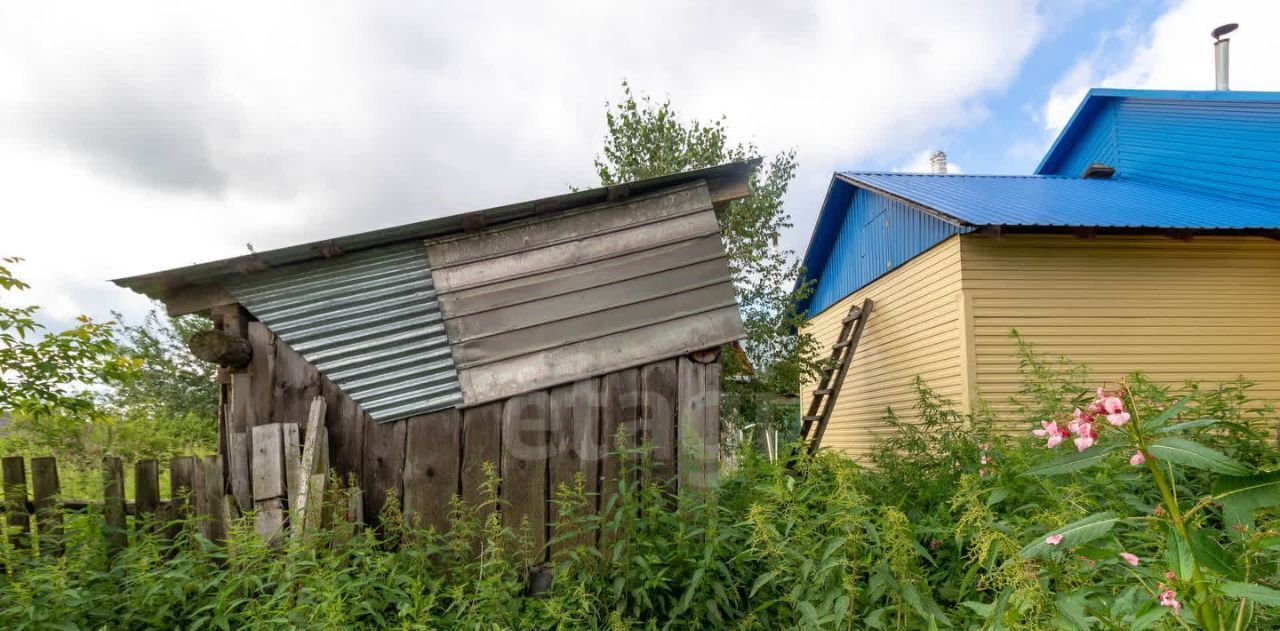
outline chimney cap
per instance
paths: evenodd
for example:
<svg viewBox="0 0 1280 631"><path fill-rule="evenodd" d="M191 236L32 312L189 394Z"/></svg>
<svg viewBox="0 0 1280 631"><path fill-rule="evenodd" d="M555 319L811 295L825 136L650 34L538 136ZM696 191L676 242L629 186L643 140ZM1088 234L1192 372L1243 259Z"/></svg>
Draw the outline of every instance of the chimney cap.
<svg viewBox="0 0 1280 631"><path fill-rule="evenodd" d="M945 153L940 150L935 150L930 157L930 162L931 172L935 174L947 174L947 158Z"/></svg>
<svg viewBox="0 0 1280 631"><path fill-rule="evenodd" d="M1239 25L1238 23L1227 23L1216 28L1211 32L1211 36L1216 40L1221 40L1223 36L1227 35L1238 29Z"/></svg>

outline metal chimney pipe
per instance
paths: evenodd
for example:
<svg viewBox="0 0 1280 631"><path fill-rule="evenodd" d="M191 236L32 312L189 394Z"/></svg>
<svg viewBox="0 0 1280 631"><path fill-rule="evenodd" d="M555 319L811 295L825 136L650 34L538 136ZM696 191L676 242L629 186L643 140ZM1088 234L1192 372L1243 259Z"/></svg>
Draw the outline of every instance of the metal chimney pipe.
<svg viewBox="0 0 1280 631"><path fill-rule="evenodd" d="M1215 90L1222 91L1229 91L1229 39L1225 39L1214 42L1215 56Z"/></svg>
<svg viewBox="0 0 1280 631"><path fill-rule="evenodd" d="M947 159L945 153L941 149L933 152L930 158L931 172L935 174L947 174Z"/></svg>
<svg viewBox="0 0 1280 631"><path fill-rule="evenodd" d="M1229 23L1216 28L1210 34L1215 40L1214 46L1215 52L1215 89L1219 91L1229 91L1229 40L1223 37L1238 29L1238 23Z"/></svg>

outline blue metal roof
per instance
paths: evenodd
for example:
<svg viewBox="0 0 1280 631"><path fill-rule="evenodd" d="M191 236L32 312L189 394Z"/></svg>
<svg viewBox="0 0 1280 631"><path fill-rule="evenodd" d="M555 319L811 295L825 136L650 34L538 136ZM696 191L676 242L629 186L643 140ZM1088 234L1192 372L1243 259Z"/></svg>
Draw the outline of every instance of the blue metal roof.
<svg viewBox="0 0 1280 631"><path fill-rule="evenodd" d="M898 198L922 210L965 226L1083 227L1214 230L1280 229L1280 207L1219 197L1191 190L1174 188L1127 179L1085 179L1061 176L996 176L845 172L839 176L852 184Z"/></svg>
<svg viewBox="0 0 1280 631"><path fill-rule="evenodd" d="M1192 102L1280 103L1280 92L1200 91L1148 90L1093 88L1086 95L1036 169L1035 174L1054 173L1083 135L1088 133L1096 117L1103 112L1108 103L1116 99L1139 99Z"/></svg>

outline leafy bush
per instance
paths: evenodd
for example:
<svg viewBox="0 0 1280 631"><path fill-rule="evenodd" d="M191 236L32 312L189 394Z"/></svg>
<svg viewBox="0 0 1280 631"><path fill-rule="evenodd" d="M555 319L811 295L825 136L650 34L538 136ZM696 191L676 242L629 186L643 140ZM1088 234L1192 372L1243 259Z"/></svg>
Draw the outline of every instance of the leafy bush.
<svg viewBox="0 0 1280 631"><path fill-rule="evenodd" d="M521 529L505 530L495 515L497 480L490 476L485 506L454 505L447 536L417 527L390 501L382 530L356 533L340 526L274 552L252 535L249 519L235 527L224 547L203 541L189 521L174 543L143 533L111 559L102 546L98 519L84 516L69 525L66 557L7 553L0 595L0 624L7 628L344 628L775 629L1272 629L1280 625L1280 532L1279 454L1269 437L1276 424L1270 408L1250 399L1251 384L1157 386L1136 374L1100 394L1062 371L1072 365L1039 360L1027 345L1028 375L1042 384L1029 389L1025 410L1043 409L1058 433L1039 423L1010 435L989 413L961 413L918 381L920 425L889 419L900 431L887 438L865 468L833 452L800 458L792 469L746 449L715 491L672 498L657 481L646 479L645 450L623 452L630 469L598 517L581 483L557 489L559 523L548 565ZM1098 427L1068 429L1076 404ZM530 577L555 577L545 592ZM1147 455L1139 467L1129 464L1138 449Z"/></svg>

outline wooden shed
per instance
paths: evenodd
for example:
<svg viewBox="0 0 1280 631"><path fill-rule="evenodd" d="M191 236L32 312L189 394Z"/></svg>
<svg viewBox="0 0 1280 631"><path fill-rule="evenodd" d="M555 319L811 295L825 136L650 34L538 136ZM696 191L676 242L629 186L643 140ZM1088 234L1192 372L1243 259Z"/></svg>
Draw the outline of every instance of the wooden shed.
<svg viewBox="0 0 1280 631"><path fill-rule="evenodd" d="M606 491L619 470L611 442L620 430L653 447L653 476L677 487L704 485L715 478L719 440L719 347L744 336L715 208L745 195L753 162L741 162L489 209L114 281L165 303L171 314L208 313L226 339L246 341L251 358L231 358L222 370L219 428L230 493L241 506L282 506L277 487L263 489L251 469L255 448L255 428L278 423L301 425L315 397L324 397L330 467L360 481L365 519L378 515L389 493L425 524L444 527L450 497L476 500L486 461L499 471L505 523L514 527L527 517L540 544L551 534L554 488L582 473L589 492Z"/></svg>
<svg viewBox="0 0 1280 631"><path fill-rule="evenodd" d="M842 386L825 393L823 384L811 383L801 392L806 405L834 400L823 444L855 455L866 454L881 434L887 407L906 420L915 419L915 377L966 409L982 399L1014 430L1025 431L1010 402L1021 382L1013 328L1049 357L1065 356L1090 366L1097 381L1115 381L1138 369L1164 385L1179 386L1186 380L1226 382L1242 376L1256 383L1255 397L1280 401L1280 177L1274 167L1273 148L1280 145L1280 93L1151 91L1098 89L1091 91L1033 175L984 175L845 172L835 174L805 256L805 268L817 285L808 307L808 325L824 347L836 350L845 318L868 299L874 304Z"/></svg>

